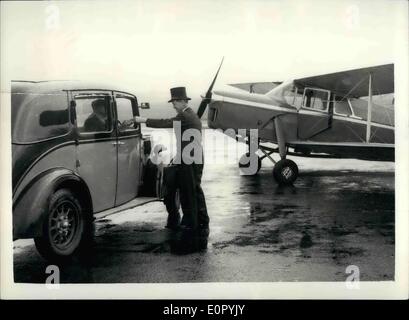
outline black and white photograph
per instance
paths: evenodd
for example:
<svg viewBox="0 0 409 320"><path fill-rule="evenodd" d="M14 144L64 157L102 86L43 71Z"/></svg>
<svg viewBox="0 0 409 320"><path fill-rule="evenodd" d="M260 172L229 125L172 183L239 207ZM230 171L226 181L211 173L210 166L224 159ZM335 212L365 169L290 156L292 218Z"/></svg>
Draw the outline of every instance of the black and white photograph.
<svg viewBox="0 0 409 320"><path fill-rule="evenodd" d="M408 154L409 119L408 114L408 5L406 1L367 0L245 1L165 1L124 0L118 1L7 1L1 3L1 296L7 299L169 299L408 299ZM240 304L223 309L213 306L212 314L244 314ZM162 313L177 315L180 310L170 307ZM197 310L186 309L193 318Z"/></svg>

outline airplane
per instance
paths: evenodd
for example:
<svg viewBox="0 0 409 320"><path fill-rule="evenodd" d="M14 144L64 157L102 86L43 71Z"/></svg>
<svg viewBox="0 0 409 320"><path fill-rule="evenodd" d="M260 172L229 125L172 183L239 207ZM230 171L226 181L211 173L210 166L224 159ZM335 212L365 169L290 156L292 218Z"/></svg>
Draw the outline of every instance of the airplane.
<svg viewBox="0 0 409 320"><path fill-rule="evenodd" d="M288 80L283 82L246 83L230 84L231 90L212 90L222 64L223 59L215 76L197 111L198 116L202 117L208 107L208 128L225 130L233 128L237 134L236 139L249 145L249 151L239 160L239 166L244 173L248 165L248 157L257 156L257 167L254 174L260 170L262 160L268 158L274 163L273 176L280 185L292 184L298 176L298 167L293 160L287 159L287 155L306 157L331 158L349 158L378 161L394 161L394 97L389 106L374 102L375 98L394 96L394 64L387 64ZM248 132L251 128L259 131L256 151L250 149L251 137ZM279 153L279 161L272 157L274 153ZM239 129L245 129L245 136L239 134ZM258 149L262 155L257 154Z"/></svg>

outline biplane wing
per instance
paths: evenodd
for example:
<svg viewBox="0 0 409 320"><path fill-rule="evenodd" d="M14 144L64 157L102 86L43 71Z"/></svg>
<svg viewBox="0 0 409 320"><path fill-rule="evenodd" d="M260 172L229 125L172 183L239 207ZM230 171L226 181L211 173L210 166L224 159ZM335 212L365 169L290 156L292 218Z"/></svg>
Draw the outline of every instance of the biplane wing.
<svg viewBox="0 0 409 320"><path fill-rule="evenodd" d="M282 83L282 82L275 81L273 82L261 82L243 83L229 84L230 86L246 91L250 93L265 94Z"/></svg>
<svg viewBox="0 0 409 320"><path fill-rule="evenodd" d="M368 96L369 80L368 74L372 76L372 95L378 95L392 93L394 92L394 64L384 64L386 65L381 65L333 73L297 79L293 81L299 88L310 87L314 87L329 90L337 94L347 96L358 97Z"/></svg>

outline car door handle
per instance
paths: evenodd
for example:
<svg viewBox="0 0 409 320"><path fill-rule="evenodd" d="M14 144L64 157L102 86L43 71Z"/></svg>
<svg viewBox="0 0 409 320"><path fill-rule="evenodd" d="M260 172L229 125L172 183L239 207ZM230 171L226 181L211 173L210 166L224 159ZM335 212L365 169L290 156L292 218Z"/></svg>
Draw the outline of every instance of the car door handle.
<svg viewBox="0 0 409 320"><path fill-rule="evenodd" d="M113 144L111 145L124 145L125 143L121 141L115 141L111 143Z"/></svg>

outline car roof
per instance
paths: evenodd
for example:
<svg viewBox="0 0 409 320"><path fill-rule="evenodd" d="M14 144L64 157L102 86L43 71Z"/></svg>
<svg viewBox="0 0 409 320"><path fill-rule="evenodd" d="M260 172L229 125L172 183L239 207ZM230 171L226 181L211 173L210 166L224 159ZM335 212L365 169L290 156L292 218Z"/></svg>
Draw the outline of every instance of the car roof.
<svg viewBox="0 0 409 320"><path fill-rule="evenodd" d="M122 87L104 82L81 81L79 80L55 80L39 81L17 80L12 80L12 85L13 89L21 93L32 92L39 93L54 92L72 90L96 90L119 91L125 93L133 94L132 90L128 90L129 88Z"/></svg>

